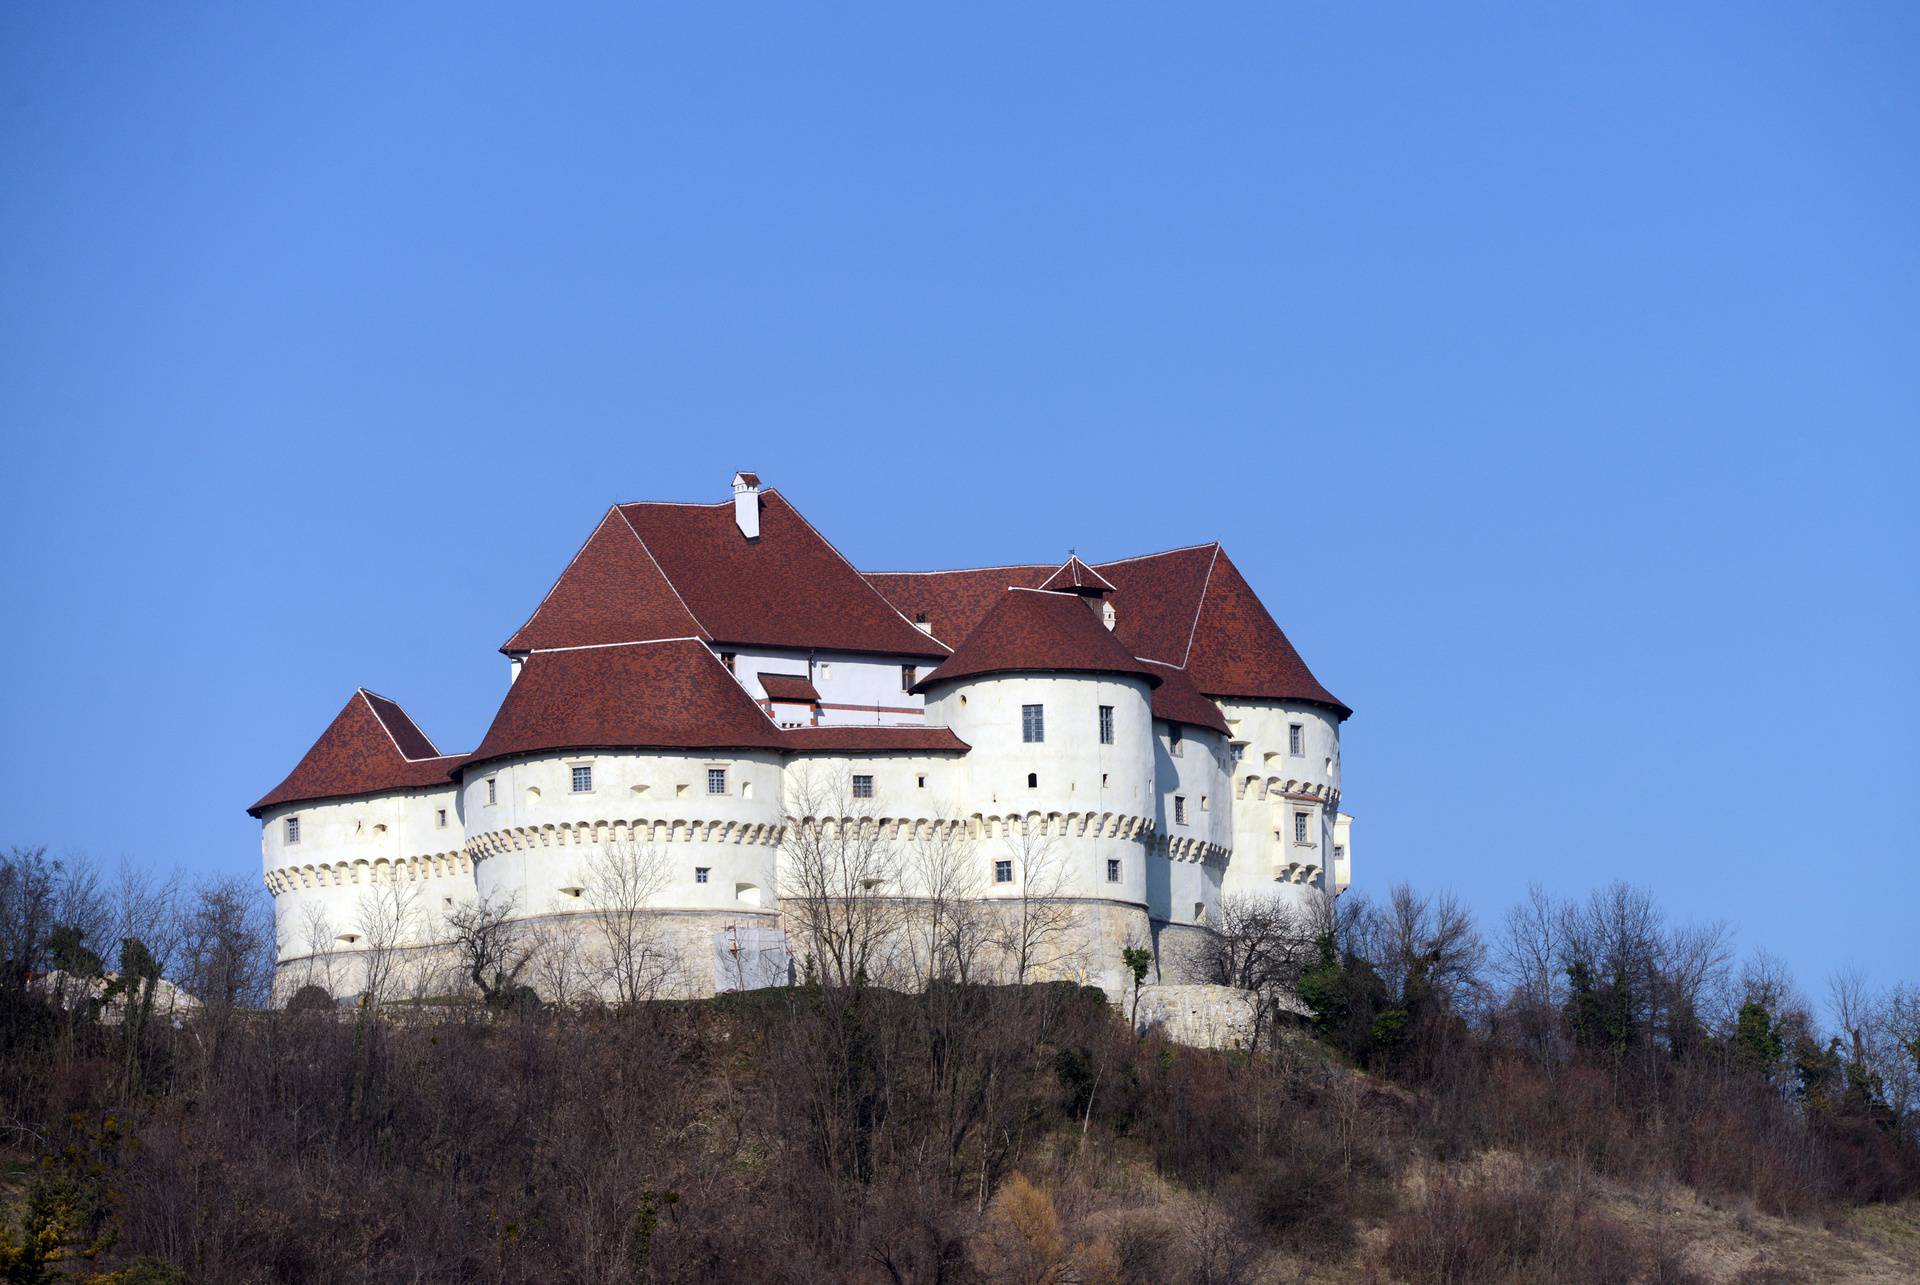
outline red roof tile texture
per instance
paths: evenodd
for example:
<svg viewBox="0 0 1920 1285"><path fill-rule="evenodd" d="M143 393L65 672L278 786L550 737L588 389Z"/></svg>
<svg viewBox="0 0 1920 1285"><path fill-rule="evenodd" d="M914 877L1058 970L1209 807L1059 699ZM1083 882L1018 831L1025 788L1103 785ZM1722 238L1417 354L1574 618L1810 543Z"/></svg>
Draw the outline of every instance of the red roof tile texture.
<svg viewBox="0 0 1920 1285"><path fill-rule="evenodd" d="M1319 683L1223 549L1216 543L1091 566L1116 590L1107 598L1116 608L1115 636L1138 657L1183 666L1197 687L1207 695L1301 701L1328 706L1344 718L1352 711ZM1010 585L1037 586L1058 576L1062 569L1032 564L951 572L869 574L867 579L909 617L924 613L938 638L961 648Z"/></svg>
<svg viewBox="0 0 1920 1285"><path fill-rule="evenodd" d="M949 650L912 625L776 491L760 492L760 536L749 541L735 524L733 500L711 505L648 503L621 505L608 514L529 620L501 649L513 652L681 637L703 637L727 644L944 658Z"/></svg>
<svg viewBox="0 0 1920 1285"><path fill-rule="evenodd" d="M467 765L508 756L559 750L782 748L782 733L706 646L695 639L534 653L524 664L480 746L468 758Z"/></svg>
<svg viewBox="0 0 1920 1285"><path fill-rule="evenodd" d="M916 683L912 690L920 693L939 683L967 677L1006 672L1079 672L1135 675L1157 685L1160 676L1121 645L1079 596L1022 588L1008 589L950 658Z"/></svg>
<svg viewBox="0 0 1920 1285"><path fill-rule="evenodd" d="M1196 687L1184 670L1157 662L1145 662L1162 680L1161 685L1153 690L1151 701L1152 718L1164 721L1181 723L1225 734L1230 730L1219 707Z"/></svg>
<svg viewBox="0 0 1920 1285"><path fill-rule="evenodd" d="M766 695L770 700L788 702L819 703L820 694L806 675L762 672L757 676Z"/></svg>
<svg viewBox="0 0 1920 1285"><path fill-rule="evenodd" d="M901 752L965 753L970 747L949 729L941 727L884 726L824 726L788 730L783 733L789 750L794 753Z"/></svg>
<svg viewBox="0 0 1920 1285"><path fill-rule="evenodd" d="M590 646L647 639L705 636L700 627L619 509L610 509L529 620L501 648L507 652L524 652L542 648Z"/></svg>
<svg viewBox="0 0 1920 1285"><path fill-rule="evenodd" d="M360 689L352 697L291 772L279 785L247 809L253 815L287 804L416 789L451 789L450 773L463 761L463 755L442 756L396 702Z"/></svg>

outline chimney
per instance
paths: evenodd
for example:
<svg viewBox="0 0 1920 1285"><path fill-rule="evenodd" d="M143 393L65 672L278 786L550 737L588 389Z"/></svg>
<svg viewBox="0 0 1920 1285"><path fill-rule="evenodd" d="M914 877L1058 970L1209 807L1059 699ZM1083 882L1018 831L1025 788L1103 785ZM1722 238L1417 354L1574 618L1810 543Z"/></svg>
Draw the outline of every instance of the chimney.
<svg viewBox="0 0 1920 1285"><path fill-rule="evenodd" d="M738 472L733 476L734 506L735 521L744 537L750 540L757 540L759 536L760 503L759 498L760 478L753 472Z"/></svg>

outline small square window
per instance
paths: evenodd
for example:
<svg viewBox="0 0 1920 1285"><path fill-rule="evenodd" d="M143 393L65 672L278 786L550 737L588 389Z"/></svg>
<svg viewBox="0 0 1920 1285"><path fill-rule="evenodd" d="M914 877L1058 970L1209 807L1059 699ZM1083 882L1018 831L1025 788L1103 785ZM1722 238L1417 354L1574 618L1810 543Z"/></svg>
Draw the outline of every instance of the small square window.
<svg viewBox="0 0 1920 1285"><path fill-rule="evenodd" d="M901 667L901 690L908 693L916 680L916 666L904 663Z"/></svg>
<svg viewBox="0 0 1920 1285"><path fill-rule="evenodd" d="M1296 811L1294 818L1294 841L1299 844L1307 844L1309 840L1309 825L1310 813L1303 811Z"/></svg>
<svg viewBox="0 0 1920 1285"><path fill-rule="evenodd" d="M1098 711L1098 723L1100 744L1114 744L1114 707L1109 705L1100 705Z"/></svg>
<svg viewBox="0 0 1920 1285"><path fill-rule="evenodd" d="M1175 795L1174 800L1174 819L1177 824L1184 824L1186 820L1186 800L1184 796Z"/></svg>
<svg viewBox="0 0 1920 1285"><path fill-rule="evenodd" d="M586 793L592 791L592 767L588 765L574 765L571 769L571 789L573 793Z"/></svg>
<svg viewBox="0 0 1920 1285"><path fill-rule="evenodd" d="M436 828L443 829L447 827L447 810L443 808L436 811Z"/></svg>
<svg viewBox="0 0 1920 1285"><path fill-rule="evenodd" d="M1012 863L1010 859L1002 859L994 861L994 883L1010 883L1012 879Z"/></svg>
<svg viewBox="0 0 1920 1285"><path fill-rule="evenodd" d="M1120 870L1121 864L1119 860L1110 858L1106 861L1107 873L1107 882L1116 883L1120 881Z"/></svg>
<svg viewBox="0 0 1920 1285"><path fill-rule="evenodd" d="M1172 757L1183 757L1183 731L1178 725L1170 725L1169 730L1169 749Z"/></svg>
<svg viewBox="0 0 1920 1285"><path fill-rule="evenodd" d="M708 884L710 877L710 867L696 867L694 872L696 884Z"/></svg>
<svg viewBox="0 0 1920 1285"><path fill-rule="evenodd" d="M486 800L489 805L497 804L497 778L489 777L486 781Z"/></svg>
<svg viewBox="0 0 1920 1285"><path fill-rule="evenodd" d="M1022 709L1022 723L1023 743L1044 743L1044 707L1040 704L1023 704Z"/></svg>
<svg viewBox="0 0 1920 1285"><path fill-rule="evenodd" d="M872 776L865 774L855 774L852 778L852 794L854 798L865 799L870 799L874 797L874 785Z"/></svg>
<svg viewBox="0 0 1920 1285"><path fill-rule="evenodd" d="M300 842L300 818L296 815L286 817L285 824L285 842L289 844L296 844Z"/></svg>
<svg viewBox="0 0 1920 1285"><path fill-rule="evenodd" d="M1291 756L1298 757L1304 756L1304 729L1302 724L1289 724L1289 751Z"/></svg>
<svg viewBox="0 0 1920 1285"><path fill-rule="evenodd" d="M723 768L708 768L707 773L707 794L712 795L724 795L728 794L727 771Z"/></svg>

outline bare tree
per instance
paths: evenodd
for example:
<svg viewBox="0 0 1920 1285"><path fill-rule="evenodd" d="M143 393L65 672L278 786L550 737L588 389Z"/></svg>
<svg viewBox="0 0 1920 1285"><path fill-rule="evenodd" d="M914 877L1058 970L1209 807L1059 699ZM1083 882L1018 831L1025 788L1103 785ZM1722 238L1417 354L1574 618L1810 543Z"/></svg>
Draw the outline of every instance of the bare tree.
<svg viewBox="0 0 1920 1285"><path fill-rule="evenodd" d="M272 981L271 912L260 889L246 881L228 878L201 888L186 907L182 928L180 971L187 989L209 1012L218 1013L239 1008L258 1008L266 1005Z"/></svg>
<svg viewBox="0 0 1920 1285"><path fill-rule="evenodd" d="M362 989L369 1007L394 999L405 951L422 941L419 887L412 883L389 877L377 880L362 892L355 910L363 972Z"/></svg>
<svg viewBox="0 0 1920 1285"><path fill-rule="evenodd" d="M447 914L446 923L452 947L464 973L490 1008L512 1007L520 997L519 977L534 957L534 947L526 923L516 917L513 899L485 899L461 906Z"/></svg>
<svg viewBox="0 0 1920 1285"><path fill-rule="evenodd" d="M660 995L674 967L673 953L662 938L659 915L651 904L670 879L666 854L651 844L613 843L597 850L587 858L585 896L594 909L593 928L601 940L604 990L616 1003L635 1004Z"/></svg>
<svg viewBox="0 0 1920 1285"><path fill-rule="evenodd" d="M921 988L935 981L969 981L975 973L992 926L981 900L984 886L976 842L962 822L940 815L918 826L907 847L905 863L915 901L906 931L905 954L913 984Z"/></svg>
<svg viewBox="0 0 1920 1285"><path fill-rule="evenodd" d="M1014 983L1025 984L1033 974L1054 971L1077 952L1078 907L1065 899L1070 873L1066 858L1039 817L1010 820L1004 848L1013 864L1013 894L997 901L991 936Z"/></svg>
<svg viewBox="0 0 1920 1285"><path fill-rule="evenodd" d="M903 921L905 904L900 889L901 863L897 846L881 823L876 799L855 793L850 773L830 777L803 766L789 781L781 846L781 897L783 910L825 985L844 987L876 980Z"/></svg>
<svg viewBox="0 0 1920 1285"><path fill-rule="evenodd" d="M306 957L301 972L303 985L318 985L331 997L337 996L339 983L337 975L338 935L326 906L319 901L310 901L301 906L298 923L293 930Z"/></svg>
<svg viewBox="0 0 1920 1285"><path fill-rule="evenodd" d="M592 982L596 969L590 960L581 932L575 923L566 921L549 921L532 929L529 935L533 953L530 968L537 990L543 999L563 1007L577 1003L594 993Z"/></svg>

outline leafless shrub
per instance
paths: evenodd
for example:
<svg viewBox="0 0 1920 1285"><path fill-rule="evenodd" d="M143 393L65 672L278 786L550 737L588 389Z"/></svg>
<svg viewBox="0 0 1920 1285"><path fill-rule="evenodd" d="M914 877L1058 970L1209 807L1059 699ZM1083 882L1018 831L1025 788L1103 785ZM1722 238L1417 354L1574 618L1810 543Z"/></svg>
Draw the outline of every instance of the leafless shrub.
<svg viewBox="0 0 1920 1285"><path fill-rule="evenodd" d="M667 856L658 848L650 844L613 843L594 851L587 860L585 898L593 908L590 930L599 938L602 991L611 999L622 1004L635 1004L660 996L674 970L674 954L661 935L659 914L652 904L669 879Z"/></svg>
<svg viewBox="0 0 1920 1285"><path fill-rule="evenodd" d="M1012 863L1011 894L995 898L989 936L1011 981L1017 984L1056 974L1082 950L1078 907L1066 898L1071 878L1064 849L1058 846L1039 817L1014 819L1000 849Z"/></svg>
<svg viewBox="0 0 1920 1285"><path fill-rule="evenodd" d="M892 837L883 832L876 798L855 796L851 774L829 775L803 767L789 780L780 852L782 909L823 984L841 988L878 980L907 917L901 886L902 858Z"/></svg>
<svg viewBox="0 0 1920 1285"><path fill-rule="evenodd" d="M521 975L535 955L535 946L528 924L517 915L513 899L481 899L448 912L444 918L450 945L464 978L471 982L488 1008L511 1008L520 998Z"/></svg>
<svg viewBox="0 0 1920 1285"><path fill-rule="evenodd" d="M361 989L371 1007L399 998L406 953L423 939L420 889L415 884L391 877L378 879L361 892L355 909L356 953L361 964Z"/></svg>

